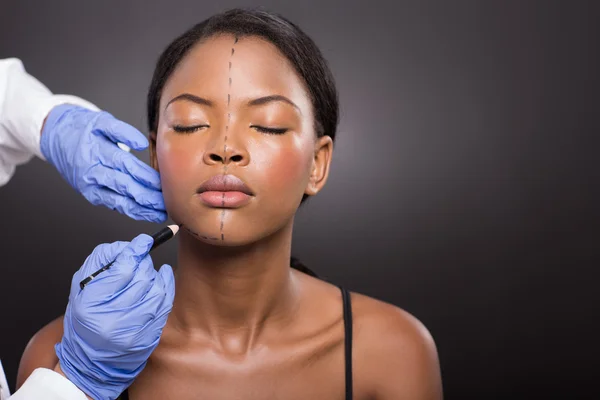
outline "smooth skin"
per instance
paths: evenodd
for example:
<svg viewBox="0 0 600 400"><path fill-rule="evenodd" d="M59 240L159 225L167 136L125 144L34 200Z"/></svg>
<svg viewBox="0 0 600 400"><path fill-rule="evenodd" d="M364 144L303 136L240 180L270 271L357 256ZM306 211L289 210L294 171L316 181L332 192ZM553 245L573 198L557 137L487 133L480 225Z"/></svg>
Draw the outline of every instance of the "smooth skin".
<svg viewBox="0 0 600 400"><path fill-rule="evenodd" d="M333 147L330 137L316 138L311 100L305 85L287 59L270 43L259 38L219 35L196 45L180 63L168 81L161 96L158 132L151 132L151 164L160 172L166 207L173 220L184 225L180 234L174 305L159 344L129 391L131 399L326 399L345 399L344 358L344 330L340 289L289 267L294 216L303 194L316 195L327 182ZM353 292L352 299L354 326L353 358L354 400L441 400L442 388L436 345L426 328L413 316L392 305ZM241 178L254 192L250 202L239 208L210 207L201 202L195 190L208 178L225 172ZM52 346L62 337L62 322L59 317L36 334L26 348L19 371L18 386L38 367L55 368L57 360ZM273 95L284 96L295 105L281 100L255 101ZM286 129L282 134L266 132L264 128ZM200 237L220 237L219 241Z"/></svg>

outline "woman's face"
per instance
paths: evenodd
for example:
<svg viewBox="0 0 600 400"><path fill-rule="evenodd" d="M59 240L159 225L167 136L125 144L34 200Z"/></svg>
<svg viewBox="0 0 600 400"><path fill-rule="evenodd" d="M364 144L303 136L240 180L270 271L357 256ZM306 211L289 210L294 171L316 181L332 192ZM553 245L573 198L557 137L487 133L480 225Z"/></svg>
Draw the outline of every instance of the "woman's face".
<svg viewBox="0 0 600 400"><path fill-rule="evenodd" d="M256 37L236 38L230 35L219 35L196 45L178 65L164 87L160 101L158 131L151 134L151 162L160 172L166 207L173 221L184 225L186 229L200 240L217 245L242 245L259 240L290 224L304 194L314 195L322 188L326 181L333 143L329 137L316 138L312 105L307 90L291 64L273 44Z"/></svg>

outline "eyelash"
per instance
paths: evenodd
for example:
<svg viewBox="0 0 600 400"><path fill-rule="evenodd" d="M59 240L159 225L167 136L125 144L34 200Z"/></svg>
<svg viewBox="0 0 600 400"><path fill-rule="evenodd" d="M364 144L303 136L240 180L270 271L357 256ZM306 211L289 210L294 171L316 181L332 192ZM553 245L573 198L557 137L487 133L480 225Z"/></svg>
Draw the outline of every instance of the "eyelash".
<svg viewBox="0 0 600 400"><path fill-rule="evenodd" d="M255 129L259 132L263 133L280 135L285 133L289 130L286 128L271 128L253 125L249 126Z"/></svg>
<svg viewBox="0 0 600 400"><path fill-rule="evenodd" d="M195 132L202 128L207 128L210 126L208 125L184 126L177 125L173 126L173 130L178 133L185 134L190 134ZM254 125L249 126L255 129L259 132L263 133L270 134L280 135L285 133L289 130L286 128L272 128Z"/></svg>
<svg viewBox="0 0 600 400"><path fill-rule="evenodd" d="M187 134L193 133L202 128L206 128L210 126L208 125L201 125L189 126L185 126L175 125L177 126L173 126L173 130L178 133Z"/></svg>

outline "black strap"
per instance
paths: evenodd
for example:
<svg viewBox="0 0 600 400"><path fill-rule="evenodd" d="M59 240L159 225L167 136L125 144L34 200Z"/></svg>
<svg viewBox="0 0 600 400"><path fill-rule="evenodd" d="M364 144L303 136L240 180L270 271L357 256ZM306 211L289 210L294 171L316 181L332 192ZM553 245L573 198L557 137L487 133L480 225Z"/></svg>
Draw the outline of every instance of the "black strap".
<svg viewBox="0 0 600 400"><path fill-rule="evenodd" d="M353 330L351 301L350 294L346 289L340 287L342 292L343 306L344 329L345 333L345 376L346 396L346 400L353 400L353 388L352 365L352 336Z"/></svg>

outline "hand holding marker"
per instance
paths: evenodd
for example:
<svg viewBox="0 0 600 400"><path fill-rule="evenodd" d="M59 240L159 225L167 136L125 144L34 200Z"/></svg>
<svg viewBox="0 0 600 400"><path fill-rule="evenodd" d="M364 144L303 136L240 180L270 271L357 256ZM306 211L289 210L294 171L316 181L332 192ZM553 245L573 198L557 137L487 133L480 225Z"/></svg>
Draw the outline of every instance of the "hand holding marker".
<svg viewBox="0 0 600 400"><path fill-rule="evenodd" d="M179 225L171 225L166 227L152 235L153 243L149 251L151 251L173 237L177 233L179 229ZM86 278L80 282L80 288L83 290L86 285L93 279L102 272L110 268L110 266L114 263L115 259L105 266L99 269Z"/></svg>
<svg viewBox="0 0 600 400"><path fill-rule="evenodd" d="M171 225L152 235L140 234L130 242L116 242L97 246L72 279L69 301L64 317L63 338L55 347L61 369L67 378L91 398L115 399L128 387L144 368L149 357L157 346L173 304L175 290L173 273L170 265L163 265L157 272L154 268L149 252L175 235L180 227L176 225Z"/></svg>

